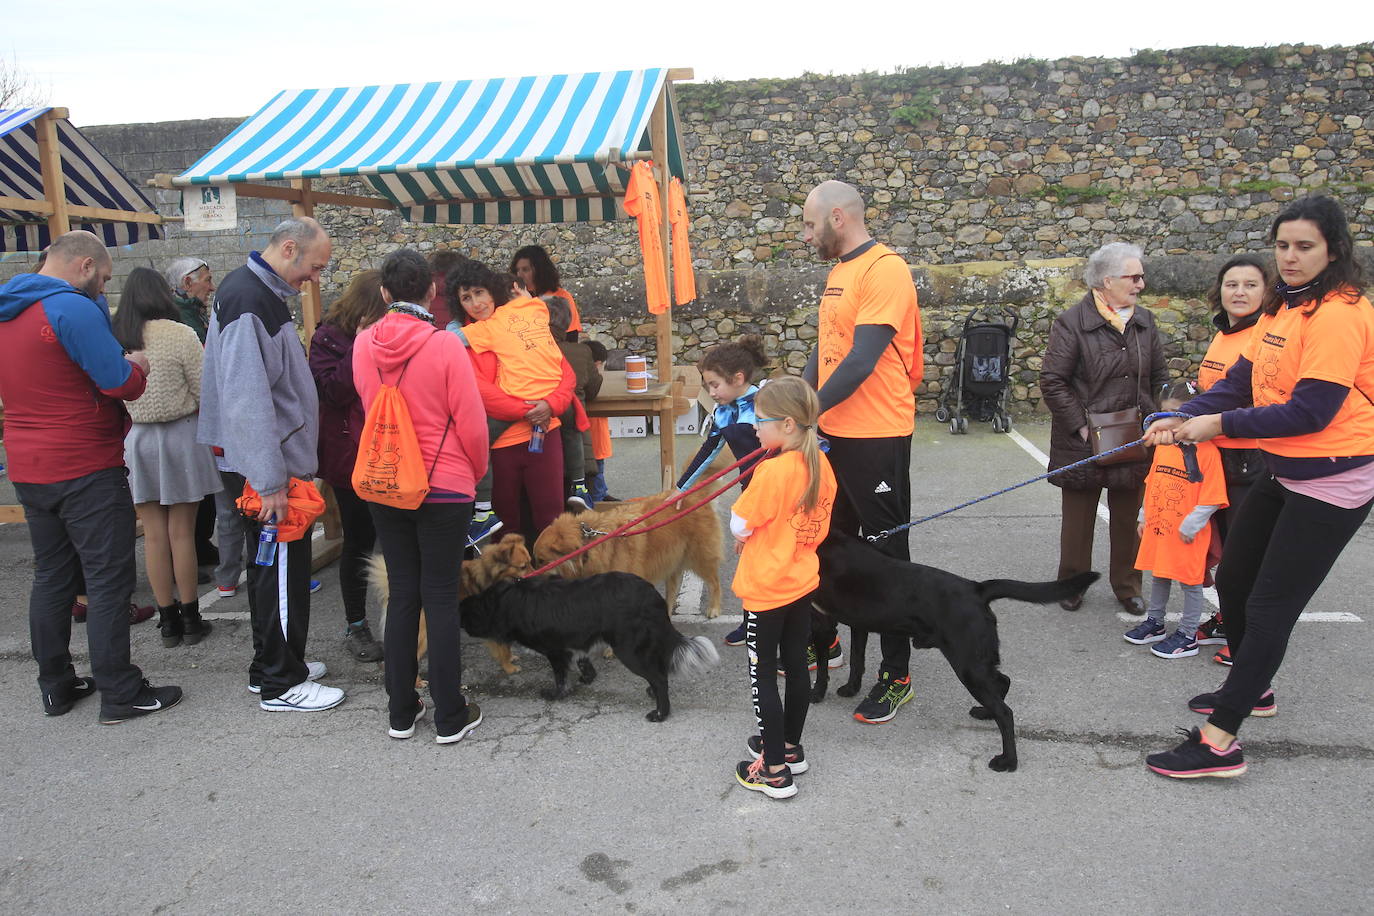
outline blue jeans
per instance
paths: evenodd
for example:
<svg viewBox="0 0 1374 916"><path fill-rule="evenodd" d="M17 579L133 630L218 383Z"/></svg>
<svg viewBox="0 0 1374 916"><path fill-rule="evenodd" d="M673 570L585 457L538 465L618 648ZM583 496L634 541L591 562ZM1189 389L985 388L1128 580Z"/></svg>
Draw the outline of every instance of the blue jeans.
<svg viewBox="0 0 1374 916"><path fill-rule="evenodd" d="M70 656L71 608L79 592L83 571L88 599L87 633L92 673L104 707L132 704L142 686L143 674L131 661L129 606L136 582L135 543L136 518L125 466L97 471L71 480L45 484L15 483L15 491L24 508L33 550L35 567L29 609L32 653L39 666L38 683L43 693L60 700L68 696L77 676Z"/></svg>
<svg viewBox="0 0 1374 916"><path fill-rule="evenodd" d="M593 503L604 501L608 494L608 490L605 481L605 459L596 459L597 475L587 482L591 499Z"/></svg>

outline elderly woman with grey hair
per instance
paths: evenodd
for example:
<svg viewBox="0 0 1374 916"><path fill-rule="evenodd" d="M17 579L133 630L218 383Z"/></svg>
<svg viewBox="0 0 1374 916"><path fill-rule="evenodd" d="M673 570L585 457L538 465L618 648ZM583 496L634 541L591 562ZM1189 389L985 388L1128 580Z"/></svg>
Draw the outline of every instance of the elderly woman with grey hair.
<svg viewBox="0 0 1374 916"><path fill-rule="evenodd" d="M175 260L165 270L164 275L173 291L175 300L181 315L180 321L195 330L203 346L207 335L211 296L215 288L210 269L205 261L195 257L183 257Z"/></svg>
<svg viewBox="0 0 1374 916"><path fill-rule="evenodd" d="M1056 318L1042 362L1040 387L1052 417L1049 470L1055 470L1093 455L1088 415L1138 408L1143 418L1155 409L1155 396L1168 377L1162 343L1152 314L1137 301L1146 283L1141 248L1124 242L1106 244L1090 256L1083 275L1088 294ZM1142 573L1134 567L1138 548L1137 515L1141 506L1148 464L1145 460L1104 466L1094 463L1050 478L1051 483L1061 488L1060 579L1091 569L1096 510L1102 489L1107 490L1110 544L1109 580L1117 601L1130 613L1144 614L1145 608L1141 595ZM1060 602L1066 610L1078 610L1082 595Z"/></svg>

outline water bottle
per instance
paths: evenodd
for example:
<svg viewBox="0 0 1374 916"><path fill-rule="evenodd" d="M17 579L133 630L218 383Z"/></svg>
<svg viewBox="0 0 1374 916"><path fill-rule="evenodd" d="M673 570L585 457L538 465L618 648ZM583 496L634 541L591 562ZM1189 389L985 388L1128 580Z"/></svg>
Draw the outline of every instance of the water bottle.
<svg viewBox="0 0 1374 916"><path fill-rule="evenodd" d="M257 550L255 560L255 564L259 566L270 566L274 564L277 547L278 527L275 521L275 516L271 516L260 527Z"/></svg>
<svg viewBox="0 0 1374 916"><path fill-rule="evenodd" d="M534 424L528 446L529 453L543 453L545 433L544 427L540 424Z"/></svg>

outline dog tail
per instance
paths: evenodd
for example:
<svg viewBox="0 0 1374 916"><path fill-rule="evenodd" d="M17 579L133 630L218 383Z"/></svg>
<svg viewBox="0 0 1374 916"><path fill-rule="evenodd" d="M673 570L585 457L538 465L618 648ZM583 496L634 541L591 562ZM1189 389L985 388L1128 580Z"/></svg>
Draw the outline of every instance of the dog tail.
<svg viewBox="0 0 1374 916"><path fill-rule="evenodd" d="M719 663L719 655L712 641L704 636L694 636L692 637L683 637L673 651L670 667L670 673L675 674L704 672Z"/></svg>
<svg viewBox="0 0 1374 916"><path fill-rule="evenodd" d="M1089 571L1061 580L1035 583L1006 579L994 579L977 583L976 587L983 600L989 602L1003 598L1011 598L1029 603L1046 604L1075 597L1086 591L1088 587L1100 577L1100 573Z"/></svg>

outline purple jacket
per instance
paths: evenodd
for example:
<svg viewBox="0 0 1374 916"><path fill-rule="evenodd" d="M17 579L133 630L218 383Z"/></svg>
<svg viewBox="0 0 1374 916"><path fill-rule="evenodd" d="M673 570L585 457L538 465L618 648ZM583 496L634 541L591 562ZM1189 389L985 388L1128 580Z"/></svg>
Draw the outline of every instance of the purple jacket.
<svg viewBox="0 0 1374 916"><path fill-rule="evenodd" d="M319 476L332 486L352 489L351 481L365 415L362 403L354 384L352 356L355 338L328 324L318 326L312 341L309 356L309 364L319 395L319 436L318 440Z"/></svg>

